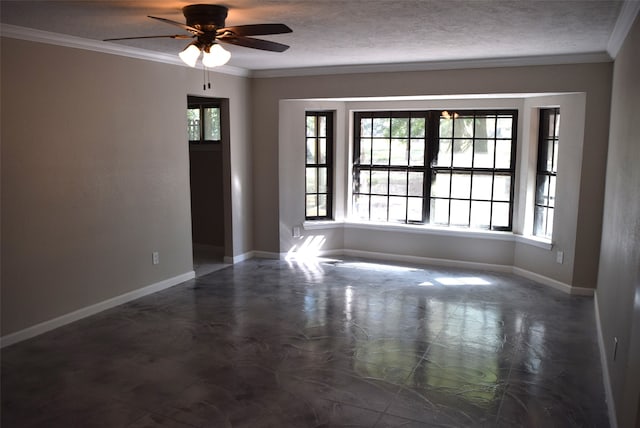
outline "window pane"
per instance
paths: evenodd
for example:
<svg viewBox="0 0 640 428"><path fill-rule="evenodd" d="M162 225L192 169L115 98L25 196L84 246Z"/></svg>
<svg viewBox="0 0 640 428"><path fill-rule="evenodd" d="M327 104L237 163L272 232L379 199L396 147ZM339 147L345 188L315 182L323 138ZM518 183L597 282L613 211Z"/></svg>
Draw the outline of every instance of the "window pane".
<svg viewBox="0 0 640 428"><path fill-rule="evenodd" d="M390 118L373 118L373 137L390 137Z"/></svg>
<svg viewBox="0 0 640 428"><path fill-rule="evenodd" d="M410 139L410 166L420 166L424 165L424 139Z"/></svg>
<svg viewBox="0 0 640 428"><path fill-rule="evenodd" d="M385 171L371 171L371 194L379 194L383 195L387 194L388 190L388 173Z"/></svg>
<svg viewBox="0 0 640 428"><path fill-rule="evenodd" d="M189 108L187 112L188 126L188 137L189 141L200 141L200 108Z"/></svg>
<svg viewBox="0 0 640 428"><path fill-rule="evenodd" d="M373 144L372 163L375 165L389 165L389 140L383 139L374 139Z"/></svg>
<svg viewBox="0 0 640 428"><path fill-rule="evenodd" d="M391 171L389 175L389 181L390 179L389 188L389 195L400 195L404 196L407 192L407 173L404 171Z"/></svg>
<svg viewBox="0 0 640 428"><path fill-rule="evenodd" d="M510 201L511 177L509 176L499 175L495 175L494 179L494 183L493 200L502 201Z"/></svg>
<svg viewBox="0 0 640 428"><path fill-rule="evenodd" d="M452 174L451 189L451 198L459 198L466 199L470 198L471 174L459 173Z"/></svg>
<svg viewBox="0 0 640 428"><path fill-rule="evenodd" d="M391 142L391 165L407 165L408 161L408 139L393 139Z"/></svg>
<svg viewBox="0 0 640 428"><path fill-rule="evenodd" d="M356 193L369 193L370 191L370 172L369 170L359 171L359 180L357 184L356 182L357 187L355 190Z"/></svg>
<svg viewBox="0 0 640 428"><path fill-rule="evenodd" d="M442 138L449 138L453 137L453 120L450 118L441 117L440 119L439 128L439 136Z"/></svg>
<svg viewBox="0 0 640 428"><path fill-rule="evenodd" d="M511 117L498 117L497 122L497 138L512 138L512 123L513 121Z"/></svg>
<svg viewBox="0 0 640 428"><path fill-rule="evenodd" d="M317 215L322 217L327 216L327 196L328 195L324 194L322 195L318 195L318 213Z"/></svg>
<svg viewBox="0 0 640 428"><path fill-rule="evenodd" d="M473 137L474 125L474 121L473 117L464 116L454 119L454 138L469 138Z"/></svg>
<svg viewBox="0 0 640 428"><path fill-rule="evenodd" d="M325 116L318 116L318 136L321 137L326 137L327 125Z"/></svg>
<svg viewBox="0 0 640 428"><path fill-rule="evenodd" d="M369 139L361 139L360 142L360 156L359 163L362 165L370 165L371 163L371 140Z"/></svg>
<svg viewBox="0 0 640 428"><path fill-rule="evenodd" d="M445 167L451 166L451 160L452 140L444 139L439 139L439 148L436 161L433 165Z"/></svg>
<svg viewBox="0 0 640 428"><path fill-rule="evenodd" d="M488 174L474 173L473 177L472 194L470 198L480 200L491 200L493 183L493 178L492 174Z"/></svg>
<svg viewBox="0 0 640 428"><path fill-rule="evenodd" d="M414 138L424 138L425 136L425 119L423 118L413 118L410 120L411 132L411 137Z"/></svg>
<svg viewBox="0 0 640 428"><path fill-rule="evenodd" d="M449 173L437 173L434 177L432 182L431 189L431 196L436 197L443 197L448 198L450 195L450 177L451 177Z"/></svg>
<svg viewBox="0 0 640 428"><path fill-rule="evenodd" d="M217 107L204 107L204 139L208 141L220 141L220 109Z"/></svg>
<svg viewBox="0 0 640 428"><path fill-rule="evenodd" d="M473 140L463 139L465 140L454 140L453 145L453 167L472 167L473 145Z"/></svg>
<svg viewBox="0 0 640 428"><path fill-rule="evenodd" d="M555 121L555 130L554 137L557 138L559 137L560 121L560 114L559 110L556 110Z"/></svg>
<svg viewBox="0 0 640 428"><path fill-rule="evenodd" d="M323 167L321 167L317 169L318 175L318 193L326 193L328 192L327 187L327 168Z"/></svg>
<svg viewBox="0 0 640 428"><path fill-rule="evenodd" d="M370 211L371 209L370 216L371 220L376 221L387 221L387 208L388 198L385 196L371 196L371 206Z"/></svg>
<svg viewBox="0 0 640 428"><path fill-rule="evenodd" d="M307 169L306 167L306 193L316 193L317 191L317 187L316 168L312 167L308 167Z"/></svg>
<svg viewBox="0 0 640 428"><path fill-rule="evenodd" d="M408 192L409 196L419 196L419 197L423 196L424 182L423 183L424 173L422 172L409 172L408 175L409 186L408 187Z"/></svg>
<svg viewBox="0 0 640 428"><path fill-rule="evenodd" d="M492 226L497 227L509 227L509 203L494 202L492 206Z"/></svg>
<svg viewBox="0 0 640 428"><path fill-rule="evenodd" d="M548 171L553 171L553 165L554 145L554 141L550 140L546 141L545 142L545 143L547 147L547 152L545 170Z"/></svg>
<svg viewBox="0 0 640 428"><path fill-rule="evenodd" d="M319 149L318 158L318 162L316 163L322 164L326 164L327 162L327 142L326 138L319 138L318 141L318 151Z"/></svg>
<svg viewBox="0 0 640 428"><path fill-rule="evenodd" d="M306 198L306 216L309 217L313 217L318 216L317 205L317 199L316 195L307 195Z"/></svg>
<svg viewBox="0 0 640 428"><path fill-rule="evenodd" d="M406 222L406 208L407 210L406 202L406 198L402 197L389 197L389 220L393 221Z"/></svg>
<svg viewBox="0 0 640 428"><path fill-rule="evenodd" d="M538 174L537 179L537 183L535 203L541 205L548 206L549 185L548 176L542 174Z"/></svg>
<svg viewBox="0 0 640 428"><path fill-rule="evenodd" d="M431 204L430 211L431 209L430 218L430 222L434 224L445 225L449 224L449 199L431 199Z"/></svg>
<svg viewBox="0 0 640 428"><path fill-rule="evenodd" d="M372 119L368 118L362 118L360 121L360 136L363 137L371 137L372 135Z"/></svg>
<svg viewBox="0 0 640 428"><path fill-rule="evenodd" d="M395 138L409 138L409 118L393 118L391 121L391 129L392 131L391 136Z"/></svg>
<svg viewBox="0 0 640 428"><path fill-rule="evenodd" d="M477 168L494 168L494 140L476 140L474 144L474 153L473 166Z"/></svg>
<svg viewBox="0 0 640 428"><path fill-rule="evenodd" d="M470 203L469 201L451 200L450 224L458 226L469 226Z"/></svg>
<svg viewBox="0 0 640 428"><path fill-rule="evenodd" d="M471 201L471 225L475 227L484 228L489 228L490 224L491 212L491 202L477 201Z"/></svg>
<svg viewBox="0 0 640 428"><path fill-rule="evenodd" d="M306 147L306 163L309 164L313 164L317 163L316 160L316 142L315 138L307 138Z"/></svg>
<svg viewBox="0 0 640 428"><path fill-rule="evenodd" d="M552 236L554 217L554 209L552 208L548 208L547 211L546 222L547 222L546 226L545 235L549 238L553 237Z"/></svg>
<svg viewBox="0 0 640 428"><path fill-rule="evenodd" d="M494 138L495 136L495 128L496 118L492 116L486 117L476 117L475 124L475 139Z"/></svg>
<svg viewBox="0 0 640 428"><path fill-rule="evenodd" d="M358 219L362 219L369 220L369 195L354 195L354 213Z"/></svg>
<svg viewBox="0 0 640 428"><path fill-rule="evenodd" d="M548 204L551 208L555 206L555 201L556 181L556 177L554 176L550 176L549 179L549 199Z"/></svg>
<svg viewBox="0 0 640 428"><path fill-rule="evenodd" d="M306 136L309 137L314 137L317 135L316 132L316 116L307 116L306 119Z"/></svg>
<svg viewBox="0 0 640 428"><path fill-rule="evenodd" d="M407 219L408 221L421 222L422 220L422 198L408 198L408 214Z"/></svg>
<svg viewBox="0 0 640 428"><path fill-rule="evenodd" d="M511 165L511 140L496 140L496 157L495 168L504 168L508 169Z"/></svg>
<svg viewBox="0 0 640 428"><path fill-rule="evenodd" d="M545 236L546 224L546 219L547 207L537 206L535 207L534 222L534 235L541 236Z"/></svg>
<svg viewBox="0 0 640 428"><path fill-rule="evenodd" d="M551 169L551 171L556 172L557 172L558 168L557 166L558 164L558 140L554 140L553 143L553 161Z"/></svg>

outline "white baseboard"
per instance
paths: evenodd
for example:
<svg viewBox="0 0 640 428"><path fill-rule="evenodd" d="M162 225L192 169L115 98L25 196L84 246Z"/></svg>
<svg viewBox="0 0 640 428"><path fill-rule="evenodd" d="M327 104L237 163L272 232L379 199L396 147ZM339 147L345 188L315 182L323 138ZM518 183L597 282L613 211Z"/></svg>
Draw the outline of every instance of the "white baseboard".
<svg viewBox="0 0 640 428"><path fill-rule="evenodd" d="M238 263L255 257L256 256L254 251L250 251L239 255L228 257L230 256L225 256L223 260L225 263L232 264Z"/></svg>
<svg viewBox="0 0 640 428"><path fill-rule="evenodd" d="M161 281L103 301L80 309L10 334L4 336L0 338L0 348L12 345L81 319L139 298L174 286L191 279L195 278L195 271L190 271L180 275L170 278Z"/></svg>
<svg viewBox="0 0 640 428"><path fill-rule="evenodd" d="M512 267L512 272L517 275L530 279L571 295L589 296L593 296L595 290L590 288L576 287L570 285L545 276L520 268Z"/></svg>
<svg viewBox="0 0 640 428"><path fill-rule="evenodd" d="M605 349L604 337L602 329L597 296L597 291L594 295L594 299L595 313L599 351L602 369L603 382L605 390L605 397L607 405L609 417L610 427L613 428L618 428L616 413L615 412L615 405L611 383L611 382Z"/></svg>

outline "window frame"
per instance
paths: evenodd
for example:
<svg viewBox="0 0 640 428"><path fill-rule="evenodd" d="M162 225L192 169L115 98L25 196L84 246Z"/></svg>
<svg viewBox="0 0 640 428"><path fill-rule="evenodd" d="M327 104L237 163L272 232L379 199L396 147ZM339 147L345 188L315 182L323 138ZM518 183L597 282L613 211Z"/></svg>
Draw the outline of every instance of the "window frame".
<svg viewBox="0 0 640 428"><path fill-rule="evenodd" d="M389 202L387 202L387 220L378 220L390 224L406 224L429 225L449 227L459 227L471 230L512 231L515 200L515 191L518 120L518 109L433 110L429 110L365 111L354 111L353 154L352 164L351 213L356 211L356 195L373 195L370 188L368 193L357 191L360 184L360 174L363 170L398 171L418 171L423 173L422 217L420 221L409 220L408 214L403 221L389 220ZM433 196L431 187L437 173L449 173L451 181L455 172L469 174L473 181L473 173L491 174L491 197L488 201L491 205L491 211L495 203L509 203L507 226L496 226L492 224L494 218L490 210L488 227L476 227L471 220L471 204L473 200L470 186L469 197L462 200L469 201L469 220L467 225L451 225L451 209L447 215L447 225L432 222L431 213L432 200L442 199L450 201L460 199L452 197L450 185L448 198ZM397 165L377 165L360 163L361 143L361 120L369 118L400 118L425 117L424 163L419 167L409 165L401 167ZM440 143L440 122L445 113L453 118L473 116L473 136L470 138L474 145L476 140L502 141L510 141L509 168L496 168L496 151L494 150L492 168L481 168L476 166L466 167L454 166L453 162L448 166L440 166L436 164ZM475 119L485 117L496 116L496 122L493 137L475 138ZM508 201L494 199L495 176L509 176L510 184ZM497 119L501 116L511 117L511 138L504 138L494 134L497 129ZM357 221L372 221L371 209L368 210L368 219L358 219ZM389 191L390 184L388 178L386 198L392 197ZM390 151L393 138L391 129L389 139ZM452 145L455 140L453 130L450 139ZM408 192L405 207L408 213ZM409 145L411 140L409 133ZM472 149L472 160L474 155Z"/></svg>
<svg viewBox="0 0 640 428"><path fill-rule="evenodd" d="M187 132L187 136L190 145L216 144L220 144L222 140L222 122L221 118L222 112L222 102L208 98L192 96L188 96L188 103L187 108L188 110L195 109L199 109L200 117L199 131L200 137L198 140L193 140L189 139L189 132ZM204 110L208 108L217 108L218 112L219 132L220 138L216 140L205 139L205 133Z"/></svg>
<svg viewBox="0 0 640 428"><path fill-rule="evenodd" d="M334 118L335 112L324 110L310 110L305 112L305 139L304 143L305 151L305 166L304 181L305 179L304 205L305 221L326 221L333 220L334 216L333 209L334 187ZM307 162L307 143L310 138L315 139L315 147L316 159L320 150L320 139L325 138L325 163L317 162L311 163ZM326 215L308 215L307 197L312 195L316 195L316 213L319 208L319 200L321 195L326 195ZM322 137L317 125L313 136L308 136L307 121L308 117L316 117L316 126L320 117L324 117L326 128ZM316 190L310 193L307 188L307 171L310 169L315 169L316 177ZM326 171L326 192L321 192L318 185L319 181L319 170L324 167Z"/></svg>
<svg viewBox="0 0 640 428"><path fill-rule="evenodd" d="M560 115L560 107L546 107L539 109L539 126L536 168L536 174L534 200L534 217L532 235L544 239L552 239L553 229L553 220L555 212L555 197L557 185L558 157L560 141L559 129ZM549 144L553 145L551 152L551 169L548 168L549 162ZM553 115L553 130L550 130L550 120ZM544 212L544 220L539 219L540 211ZM539 203L540 199L546 200L546 202ZM549 219L551 215L551 225L549 225ZM553 182L553 190L551 187ZM545 183L547 186L545 190Z"/></svg>

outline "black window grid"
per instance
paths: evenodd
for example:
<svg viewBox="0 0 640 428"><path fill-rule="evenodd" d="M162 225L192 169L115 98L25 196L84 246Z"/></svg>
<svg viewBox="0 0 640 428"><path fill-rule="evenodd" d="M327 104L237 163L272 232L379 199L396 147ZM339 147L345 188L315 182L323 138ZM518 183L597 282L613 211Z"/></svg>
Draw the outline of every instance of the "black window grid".
<svg viewBox="0 0 640 428"><path fill-rule="evenodd" d="M310 111L305 113L305 151L307 146L309 137L315 140L315 154L316 162L309 162L305 161L305 220L329 220L333 218L333 137L334 133L333 126L333 112L329 111ZM316 187L315 191L308 191L306 179L308 170L314 171ZM319 186L320 178L319 176L322 169L326 170L326 192L320 192ZM306 122L309 117L314 118L316 125L314 131L314 135L309 135L306 126ZM321 139L325 139L325 162L317 162L320 151L320 143ZM320 206L320 201L323 196L326 202L325 215L319 214ZM310 212L308 202L310 196L315 199L315 213ZM319 128L319 118L325 118L325 128L323 133Z"/></svg>
<svg viewBox="0 0 640 428"><path fill-rule="evenodd" d="M406 198L404 219L394 219L403 223L433 223L451 226L452 201L461 201L470 203L466 222L455 226L469 227L473 225L471 209L473 202L484 202L490 204L489 221L485 227L473 226L494 230L511 230L512 226L517 124L517 111L513 110L483 111L459 111L455 112L431 111L379 112L355 112L355 134L353 176L354 185L352 206L356 206L356 200L363 195L368 197L368 220L372 220L371 204L372 196L387 197L386 221L391 221L389 198L394 197ZM409 166L412 141L411 120L409 122L408 160L407 165L377 165L373 163L373 142L376 138L389 140L389 160L391 153L393 129L388 137L374 137L372 132L369 158L372 163L364 164L360 163L361 141L368 138L361 135L361 121L377 118L417 118L425 118L424 148L423 146L424 159L423 166ZM505 168L455 167L453 162L455 140L472 140L472 155L471 166L475 163L475 145L478 140L493 141L494 145L493 156L493 164L495 167L497 152L495 146L497 141L508 141L510 146L509 167ZM440 126L439 121L445 114L451 117L473 117L473 136L455 137L455 127L451 131L451 157L449 166L436 166L440 140L439 132ZM391 192L389 175L394 171L410 172L423 173L422 210L422 218L418 221L409 219L409 199L415 197L409 195L408 189L410 184L408 178L404 194L395 194ZM360 176L363 171L370 174L374 171L387 171L387 191L383 193L376 193L369 188L367 192L360 191ZM468 174L470 178L469 196L464 198L451 196L454 174ZM474 175L491 176L491 196L487 198L473 198ZM431 196L431 187L436 175L449 173L449 196ZM439 223L431 220L431 204L439 199L448 202L447 221ZM493 137L475 135L476 129L476 118L486 118L495 117ZM509 182L508 198L496 199L494 194L496 177L508 177ZM498 225L493 223L494 215L493 211L496 204L508 204L507 224ZM497 137L498 118L509 118L511 122L511 137Z"/></svg>
<svg viewBox="0 0 640 428"><path fill-rule="evenodd" d="M540 120L539 131L536 182L536 188L534 206L534 228L533 232L535 236L551 238L553 230L553 218L555 210L555 188L557 173L557 154L559 143L559 132L560 108L544 108L540 110Z"/></svg>

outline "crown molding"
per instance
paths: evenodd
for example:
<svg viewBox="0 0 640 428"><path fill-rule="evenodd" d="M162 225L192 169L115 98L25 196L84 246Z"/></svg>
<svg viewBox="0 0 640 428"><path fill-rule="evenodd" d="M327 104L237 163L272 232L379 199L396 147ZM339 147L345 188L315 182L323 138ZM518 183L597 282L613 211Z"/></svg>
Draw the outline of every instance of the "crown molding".
<svg viewBox="0 0 640 428"><path fill-rule="evenodd" d="M30 28L6 24L0 24L0 35L3 37L74 48L139 59L186 67L189 67L181 61L177 55L173 55L106 42L39 30ZM249 71L242 68L225 65L212 70L219 73L245 77L249 77Z"/></svg>
<svg viewBox="0 0 640 428"><path fill-rule="evenodd" d="M483 68L511 67L545 65L573 64L611 62L612 59L607 52L591 52L576 54L504 58L475 59L465 60L438 61L407 63L352 65L262 70L254 70L250 72L250 77L259 78L292 77L299 76L331 75L365 73L398 72L425 71Z"/></svg>
<svg viewBox="0 0 640 428"><path fill-rule="evenodd" d="M607 45L607 51L611 57L615 59L621 48L634 22L636 17L640 11L640 1L636 0L626 0L623 4L619 15L618 16L615 26L612 32Z"/></svg>

